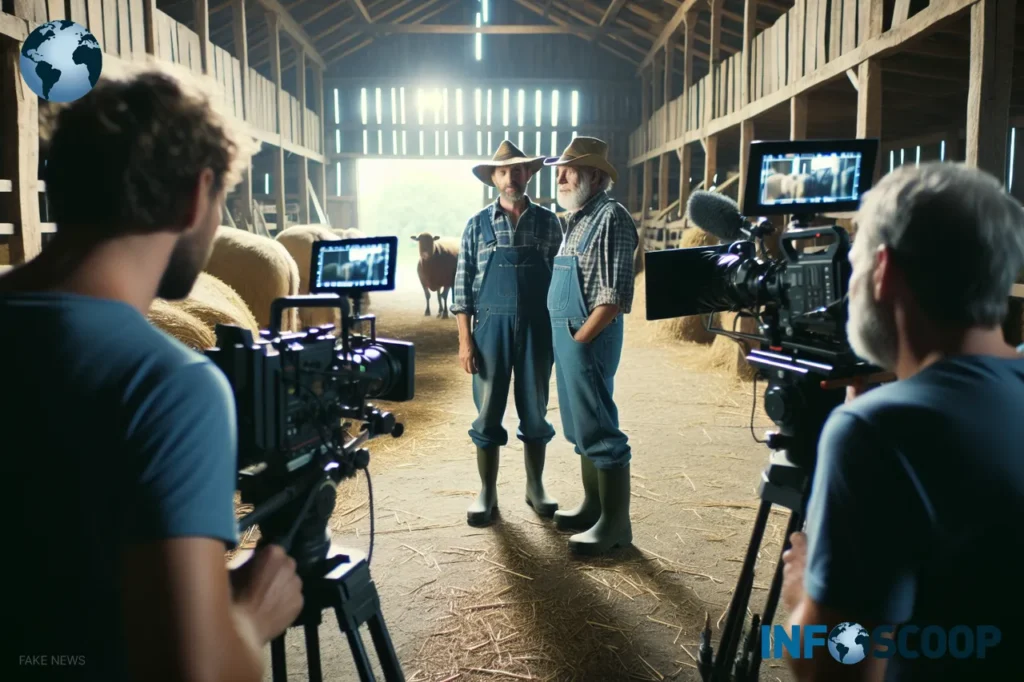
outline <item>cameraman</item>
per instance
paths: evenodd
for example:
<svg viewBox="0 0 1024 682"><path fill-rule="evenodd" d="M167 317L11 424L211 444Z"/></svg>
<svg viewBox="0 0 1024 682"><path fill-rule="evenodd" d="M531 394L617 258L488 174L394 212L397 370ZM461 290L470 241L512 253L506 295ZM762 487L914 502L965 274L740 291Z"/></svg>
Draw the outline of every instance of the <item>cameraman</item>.
<svg viewBox="0 0 1024 682"><path fill-rule="evenodd" d="M855 665L839 665L823 646L812 659L789 661L800 680L1019 680L1020 612L1023 606L1020 561L1024 546L1019 519L1024 499L1024 357L1005 342L1001 329L1012 284L1024 265L1024 211L990 175L957 163L931 163L895 169L867 193L859 212L859 229L851 251L849 341L857 355L897 375L898 381L877 388L834 410L824 427L806 520L806 535L795 532L785 556L783 599L791 614L790 625L826 625L829 633L840 622L858 623L870 633L878 626L890 626L887 656L872 657L870 643L864 642L867 658ZM982 624L1001 628L1001 642L977 658L977 638L956 637L953 648L967 647L967 658L952 657L949 644L939 657L931 657L939 638L920 634L927 625L938 625L948 639L953 626L966 626L974 636Z"/></svg>
<svg viewBox="0 0 1024 682"><path fill-rule="evenodd" d="M155 297L184 299L207 261L226 192L236 184L255 147L187 83L154 71L119 80L105 79L61 113L44 172L49 204L59 230L42 254L0 279L0 352L7 361L2 389L10 399L0 411L7 498L13 499L6 545L19 558L5 562L14 575L4 609L17 634L6 665L18 668L8 679L69 679L97 681L260 682L263 672L263 647L292 623L304 603L294 563L279 547L261 552L231 576L226 567L224 550L237 542L233 504L237 444L234 401L229 384L209 360L151 326L145 316Z"/></svg>

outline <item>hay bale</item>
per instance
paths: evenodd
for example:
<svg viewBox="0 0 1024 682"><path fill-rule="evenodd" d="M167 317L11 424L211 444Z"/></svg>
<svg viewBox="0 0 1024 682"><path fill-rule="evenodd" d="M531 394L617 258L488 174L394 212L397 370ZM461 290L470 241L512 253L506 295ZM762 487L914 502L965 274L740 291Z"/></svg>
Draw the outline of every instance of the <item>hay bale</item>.
<svg viewBox="0 0 1024 682"><path fill-rule="evenodd" d="M300 274L298 265L284 246L273 239L253 234L243 230L221 226L216 233L210 258L204 270L232 288L248 306L260 328L268 328L270 323L270 305L276 298L299 295ZM284 311L281 330L299 330L297 312L294 308Z"/></svg>
<svg viewBox="0 0 1024 682"><path fill-rule="evenodd" d="M199 275L193 288L185 300L171 302L172 306L194 316L207 325L211 331L216 334L216 324L236 325L253 331L254 337L259 335L259 325L249 307L233 289L209 273L204 272Z"/></svg>
<svg viewBox="0 0 1024 682"><path fill-rule="evenodd" d="M751 347L750 342L735 340L722 335L716 335L709 350L709 361L712 366L744 381L751 381L756 374L756 370L745 358ZM726 330L733 330L735 325L735 331L753 334L758 332L756 321L748 317L743 317L736 321L737 313L719 313L716 319L716 326Z"/></svg>
<svg viewBox="0 0 1024 682"><path fill-rule="evenodd" d="M704 319L701 314L664 320L655 322L657 337L670 340L675 340L700 344L712 344L717 335L706 330ZM698 227L687 227L683 232L679 248L691 248L701 246L715 245L719 243L718 239Z"/></svg>
<svg viewBox="0 0 1024 682"><path fill-rule="evenodd" d="M146 316L150 323L192 349L200 352L214 346L216 341L214 333L207 324L196 317L176 307L169 302L159 298L154 300Z"/></svg>
<svg viewBox="0 0 1024 682"><path fill-rule="evenodd" d="M680 243L680 248L688 248L717 245L721 243L720 240L709 233L695 226L691 226L684 229Z"/></svg>

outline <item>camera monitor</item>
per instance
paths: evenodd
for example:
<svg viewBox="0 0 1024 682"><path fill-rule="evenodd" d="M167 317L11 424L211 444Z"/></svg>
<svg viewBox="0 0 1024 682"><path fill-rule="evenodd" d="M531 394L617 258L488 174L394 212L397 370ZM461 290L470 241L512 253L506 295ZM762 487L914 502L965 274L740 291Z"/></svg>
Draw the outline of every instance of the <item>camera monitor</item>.
<svg viewBox="0 0 1024 682"><path fill-rule="evenodd" d="M397 236L317 241L313 243L310 290L310 294L344 294L357 291L375 291L394 290L396 282Z"/></svg>
<svg viewBox="0 0 1024 682"><path fill-rule="evenodd" d="M862 196L872 185L879 144L879 139L848 139L842 140L764 141L751 143L748 172L742 213L747 216L763 216L785 214L814 214L855 211L859 206Z"/></svg>

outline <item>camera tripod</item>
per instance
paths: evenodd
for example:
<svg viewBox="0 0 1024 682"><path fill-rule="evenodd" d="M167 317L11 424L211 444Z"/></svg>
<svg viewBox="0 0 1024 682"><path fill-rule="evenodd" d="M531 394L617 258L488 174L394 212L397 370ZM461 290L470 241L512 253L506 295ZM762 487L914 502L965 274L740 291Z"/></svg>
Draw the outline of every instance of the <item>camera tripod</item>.
<svg viewBox="0 0 1024 682"><path fill-rule="evenodd" d="M279 544L296 560L298 573L303 583L304 608L290 628L303 627L307 652L308 678L310 682L322 682L319 633L323 612L329 608L334 610L341 631L346 635L361 682L371 682L376 679L360 634L360 627L365 624L369 630L386 682L404 682L404 677L381 611L379 595L370 575L368 560L361 551L340 547L331 540L326 526L335 506L337 483L368 465L369 453L358 446L378 433L401 433L401 428L390 414L372 410L367 415L369 428L341 448L342 456L323 467L313 465L312 472L273 494L239 522L241 529L260 523L261 539L258 545ZM288 682L285 649L286 631L271 642L272 678L274 682ZM255 481L243 490L243 502L248 491L260 497L268 489Z"/></svg>
<svg viewBox="0 0 1024 682"><path fill-rule="evenodd" d="M746 358L751 364L762 367L768 375L769 386L765 393L765 409L769 417L780 426L780 432L768 434L766 443L773 452L769 465L762 474L759 495L761 499L750 541L725 622L717 658L713 658L710 622L705 623L698 654L698 669L704 682L757 682L761 660L761 627L772 623L781 593L783 574L782 554L789 548L789 536L802 527L812 481L818 440L828 415L842 400L842 391L827 391L819 373L833 379L833 367L818 362L810 363L780 354L754 350ZM791 513L762 615L754 614L741 647L740 642L743 625L754 583L755 566L773 505L788 508Z"/></svg>

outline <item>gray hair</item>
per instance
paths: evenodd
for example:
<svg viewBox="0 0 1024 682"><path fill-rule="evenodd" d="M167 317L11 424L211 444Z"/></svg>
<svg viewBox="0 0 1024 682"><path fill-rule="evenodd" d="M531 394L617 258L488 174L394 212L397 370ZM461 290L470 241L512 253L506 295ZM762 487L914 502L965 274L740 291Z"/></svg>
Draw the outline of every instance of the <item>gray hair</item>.
<svg viewBox="0 0 1024 682"><path fill-rule="evenodd" d="M1024 268L1024 208L1005 192L999 181L989 174L961 163L931 162L918 166L903 166L885 176L865 196L859 211L857 240L866 240L867 253L884 244L893 252L894 260L905 273L910 287L926 315L936 322L956 327L1000 325L1008 312L1008 298L1011 287Z"/></svg>

